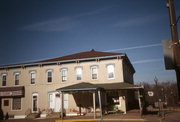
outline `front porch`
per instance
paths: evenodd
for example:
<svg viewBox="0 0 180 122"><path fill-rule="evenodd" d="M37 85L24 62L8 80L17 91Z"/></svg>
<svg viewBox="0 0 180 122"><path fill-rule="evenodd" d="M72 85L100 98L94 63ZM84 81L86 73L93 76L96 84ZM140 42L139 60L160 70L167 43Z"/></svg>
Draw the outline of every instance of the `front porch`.
<svg viewBox="0 0 180 122"><path fill-rule="evenodd" d="M103 114L118 113L124 113L124 114L129 110L135 107L137 107L136 108L140 106L140 110L142 111L141 101L140 94L139 94L137 99L135 99L135 97L134 92L137 91L137 93L141 93L138 91L143 88L131 84L125 83L121 83L101 84L94 84L82 82L77 84L65 87L56 90L60 93L61 103L60 111L61 113L61 119L63 119L63 114L69 115L73 113L76 113L76 115L84 115L88 116L89 115L94 117L92 118L96 118L98 116L102 118ZM64 109L63 101L64 97L64 94L71 94L73 97L78 108L79 109L74 109L68 108L70 109Z"/></svg>

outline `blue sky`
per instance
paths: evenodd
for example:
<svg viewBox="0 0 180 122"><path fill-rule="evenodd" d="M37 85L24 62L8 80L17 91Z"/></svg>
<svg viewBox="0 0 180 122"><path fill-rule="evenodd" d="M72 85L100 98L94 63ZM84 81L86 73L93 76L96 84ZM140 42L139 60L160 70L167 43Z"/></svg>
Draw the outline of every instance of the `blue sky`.
<svg viewBox="0 0 180 122"><path fill-rule="evenodd" d="M171 39L168 10L166 7L166 0L0 0L0 65L20 63L28 62L63 56L66 55L90 50L94 49L98 51L109 51L126 53L131 61L136 71L134 78L136 83L144 81L148 82L152 82L155 76L159 78L159 81L176 80L175 71L165 70L163 56L161 41ZM176 11L176 16L180 15L180 0L174 0Z"/></svg>

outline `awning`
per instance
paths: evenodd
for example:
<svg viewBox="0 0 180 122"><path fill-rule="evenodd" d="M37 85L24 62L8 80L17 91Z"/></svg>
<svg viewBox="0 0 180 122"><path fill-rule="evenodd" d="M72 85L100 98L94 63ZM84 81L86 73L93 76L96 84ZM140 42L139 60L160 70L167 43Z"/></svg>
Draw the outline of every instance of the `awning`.
<svg viewBox="0 0 180 122"><path fill-rule="evenodd" d="M123 83L110 83L98 84L94 84L85 82L81 82L81 83L76 84L64 87L57 89L57 91L66 92L81 91L94 91L99 89L108 90L118 90L133 89L141 89L142 87L135 85L127 83L121 82Z"/></svg>
<svg viewBox="0 0 180 122"><path fill-rule="evenodd" d="M12 87L1 87L0 90L0 98L4 98L17 97L24 97L25 92L24 87L25 86L16 86Z"/></svg>

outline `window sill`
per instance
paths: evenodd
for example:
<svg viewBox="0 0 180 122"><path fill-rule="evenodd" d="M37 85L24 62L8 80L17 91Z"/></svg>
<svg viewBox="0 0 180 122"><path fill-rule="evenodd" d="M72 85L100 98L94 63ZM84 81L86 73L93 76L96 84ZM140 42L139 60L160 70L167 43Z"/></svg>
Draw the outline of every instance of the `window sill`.
<svg viewBox="0 0 180 122"><path fill-rule="evenodd" d="M53 82L48 82L45 84L49 85L53 84Z"/></svg>
<svg viewBox="0 0 180 122"><path fill-rule="evenodd" d="M11 111L22 111L22 109L16 110L12 110L11 108Z"/></svg>
<svg viewBox="0 0 180 122"><path fill-rule="evenodd" d="M108 80L114 80L116 78L108 78Z"/></svg>
<svg viewBox="0 0 180 122"><path fill-rule="evenodd" d="M31 86L35 86L37 84L28 84Z"/></svg>
<svg viewBox="0 0 180 122"><path fill-rule="evenodd" d="M67 83L67 81L61 81L61 83Z"/></svg>

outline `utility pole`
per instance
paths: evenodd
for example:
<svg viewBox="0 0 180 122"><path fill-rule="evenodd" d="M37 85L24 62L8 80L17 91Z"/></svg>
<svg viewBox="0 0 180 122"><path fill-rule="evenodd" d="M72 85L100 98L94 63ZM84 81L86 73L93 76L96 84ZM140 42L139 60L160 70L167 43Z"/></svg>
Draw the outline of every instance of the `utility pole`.
<svg viewBox="0 0 180 122"><path fill-rule="evenodd" d="M174 59L173 60L174 64L174 68L176 73L177 82L178 90L179 102L180 100L180 43L178 37L178 33L177 26L178 20L176 20L175 11L174 4L173 0L167 0L167 7L169 10L170 26L171 31L172 45L171 43L173 50L173 55Z"/></svg>

